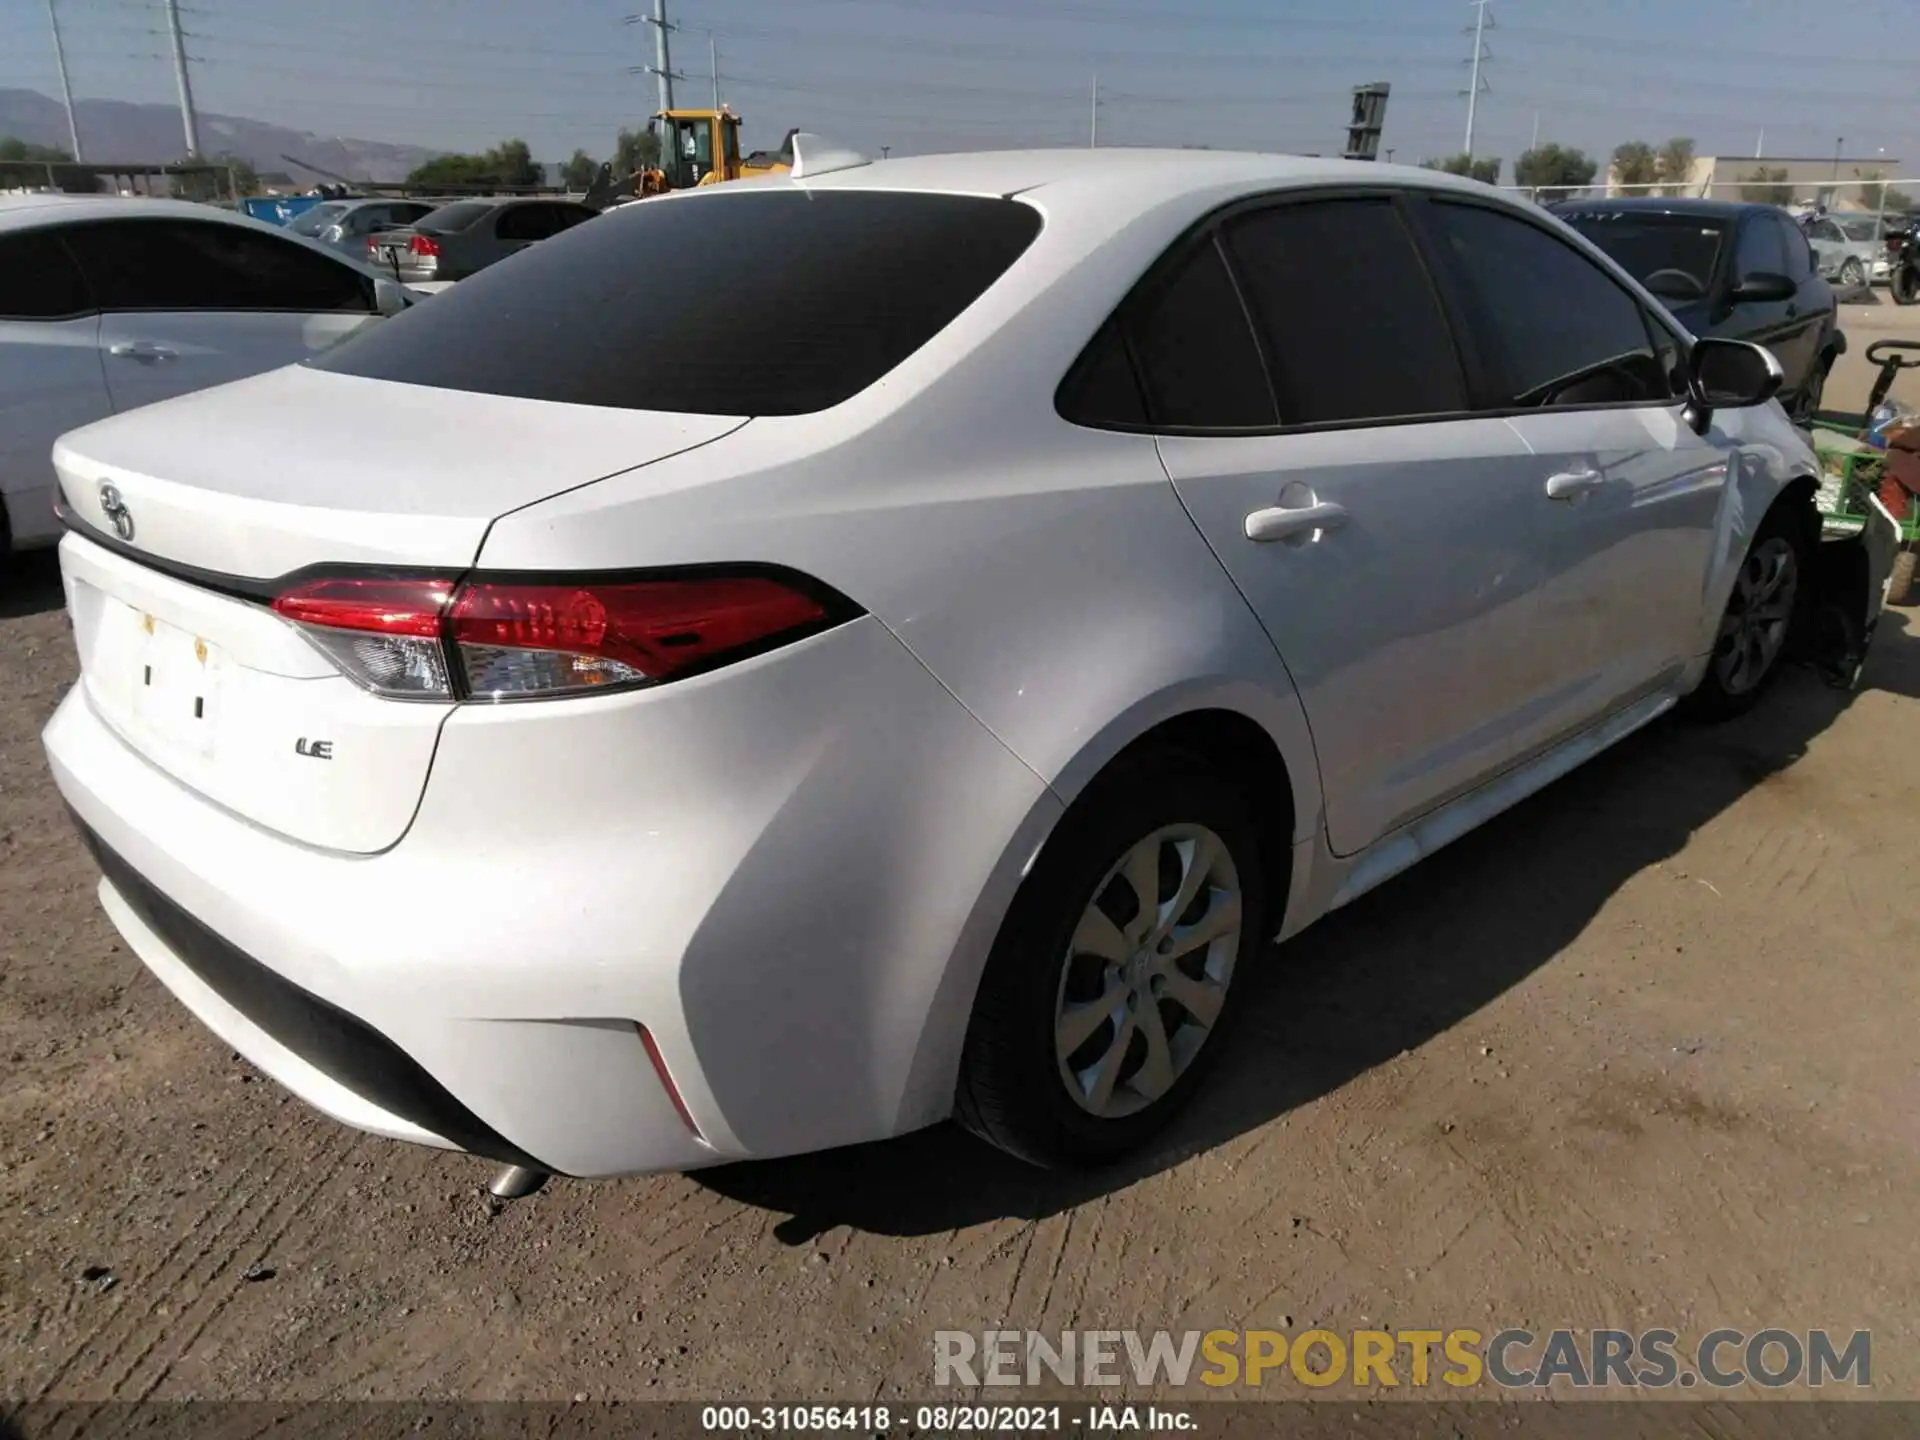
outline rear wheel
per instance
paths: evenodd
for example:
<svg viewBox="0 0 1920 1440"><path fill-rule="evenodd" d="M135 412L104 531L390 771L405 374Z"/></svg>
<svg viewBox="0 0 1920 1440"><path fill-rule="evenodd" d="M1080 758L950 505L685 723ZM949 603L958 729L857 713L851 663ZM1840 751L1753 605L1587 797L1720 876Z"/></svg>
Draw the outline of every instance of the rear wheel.
<svg viewBox="0 0 1920 1440"><path fill-rule="evenodd" d="M1706 675L1686 704L1689 712L1702 719L1726 719L1751 709L1777 674L1799 607L1806 559L1804 535L1792 511L1777 509L1766 518L1738 572L1717 632Z"/></svg>
<svg viewBox="0 0 1920 1440"><path fill-rule="evenodd" d="M955 1112L963 1124L995 1145L1042 1167L1096 1164L1117 1158L1150 1137L1184 1105L1217 1055L1245 972L1266 934L1268 879L1257 826L1239 789L1185 754L1162 753L1124 760L1100 778L1063 819L1011 906L984 974L966 1042Z"/></svg>
<svg viewBox="0 0 1920 1440"><path fill-rule="evenodd" d="M1920 301L1920 264L1909 262L1897 267L1889 278L1889 292L1897 305L1910 305Z"/></svg>

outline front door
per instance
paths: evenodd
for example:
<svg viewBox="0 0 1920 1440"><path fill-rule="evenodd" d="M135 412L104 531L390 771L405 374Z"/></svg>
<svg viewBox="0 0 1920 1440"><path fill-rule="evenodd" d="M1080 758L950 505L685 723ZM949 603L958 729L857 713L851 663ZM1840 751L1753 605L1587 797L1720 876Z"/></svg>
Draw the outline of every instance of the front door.
<svg viewBox="0 0 1920 1440"><path fill-rule="evenodd" d="M1535 622L1549 683L1541 699L1551 742L1674 680L1693 657L1711 548L1732 446L1718 429L1703 439L1686 424L1680 342L1608 273L1546 226L1499 207L1437 197L1422 210L1437 260L1449 275L1465 322L1488 363L1489 403L1503 412L1534 458L1530 483L1537 487L1534 548L1544 576Z"/></svg>
<svg viewBox="0 0 1920 1440"><path fill-rule="evenodd" d="M1711 333L1745 339L1765 345L1777 356L1785 373L1783 395L1797 395L1806 382L1818 357L1815 353L1826 308L1814 295L1815 284L1824 289L1824 281L1810 285L1811 257L1802 238L1794 234L1785 218L1757 210L1744 214L1739 226L1730 285L1736 289L1743 279L1757 275L1781 276L1797 287L1794 295L1781 299L1732 300L1729 312L1715 318Z"/></svg>

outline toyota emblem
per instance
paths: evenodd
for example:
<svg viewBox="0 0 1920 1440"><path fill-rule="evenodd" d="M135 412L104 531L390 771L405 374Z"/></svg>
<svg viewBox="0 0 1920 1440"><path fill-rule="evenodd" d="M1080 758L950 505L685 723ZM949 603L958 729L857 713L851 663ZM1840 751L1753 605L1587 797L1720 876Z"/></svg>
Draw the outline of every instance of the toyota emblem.
<svg viewBox="0 0 1920 1440"><path fill-rule="evenodd" d="M134 520L116 487L109 483L104 483L99 487L98 498L102 512L111 523L116 534L123 541L131 541L135 532Z"/></svg>

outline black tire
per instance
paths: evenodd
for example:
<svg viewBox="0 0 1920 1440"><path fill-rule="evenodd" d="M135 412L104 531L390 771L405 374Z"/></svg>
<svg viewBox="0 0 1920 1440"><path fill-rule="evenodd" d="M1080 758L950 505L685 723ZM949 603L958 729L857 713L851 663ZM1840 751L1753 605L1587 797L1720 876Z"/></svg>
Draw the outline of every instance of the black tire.
<svg viewBox="0 0 1920 1440"><path fill-rule="evenodd" d="M1852 291L1864 287L1866 283L1866 272L1864 266L1857 256L1850 256L1842 263L1835 282L1836 288L1845 291Z"/></svg>
<svg viewBox="0 0 1920 1440"><path fill-rule="evenodd" d="M1824 398L1824 388L1836 357L1829 355L1823 355L1812 371L1795 400L1794 419L1804 427L1817 417Z"/></svg>
<svg viewBox="0 0 1920 1440"><path fill-rule="evenodd" d="M1914 586L1916 562L1920 557L1913 548L1904 548L1895 556L1885 603L1893 605L1907 605L1914 597Z"/></svg>
<svg viewBox="0 0 1920 1440"><path fill-rule="evenodd" d="M987 1142L1041 1167L1080 1167L1112 1162L1143 1143L1182 1109L1222 1051L1259 950L1267 939L1271 885L1283 885L1285 857L1262 852L1261 830L1242 790L1195 757L1169 749L1122 758L1076 801L1054 832L1009 909L985 969L966 1039L956 1100L956 1118ZM1093 993L1123 982L1098 956L1069 954L1084 914L1118 885L1123 902L1134 893L1120 877L1105 881L1122 858L1165 826L1203 826L1224 843L1241 896L1239 939L1227 977L1219 1012L1169 1089L1130 1114L1113 1118L1092 1113L1070 1093L1067 1065L1056 1053L1057 1010L1070 983L1106 972ZM1119 1048L1118 1074L1141 1072L1133 1036ZM1106 1019L1086 1043L1097 1050L1119 1039L1119 1024ZM1157 1000L1156 1016L1172 1013L1184 1024L1198 1023L1176 1001ZM1161 904L1173 899L1163 872Z"/></svg>
<svg viewBox="0 0 1920 1440"><path fill-rule="evenodd" d="M1920 264L1909 262L1897 267L1889 278L1889 292L1895 304L1905 306L1920 302Z"/></svg>
<svg viewBox="0 0 1920 1440"><path fill-rule="evenodd" d="M1715 721L1733 718L1753 708L1776 679L1788 655L1811 598L1810 569L1811 547L1815 540L1800 506L1790 502L1778 505L1764 519L1741 563L1741 577L1749 576L1754 565L1782 544L1791 556L1793 593L1790 599L1783 633L1757 678L1727 673L1735 647L1722 632L1728 620L1742 611L1742 581L1738 578L1716 631L1715 649L1699 687L1683 701L1683 712L1698 720Z"/></svg>

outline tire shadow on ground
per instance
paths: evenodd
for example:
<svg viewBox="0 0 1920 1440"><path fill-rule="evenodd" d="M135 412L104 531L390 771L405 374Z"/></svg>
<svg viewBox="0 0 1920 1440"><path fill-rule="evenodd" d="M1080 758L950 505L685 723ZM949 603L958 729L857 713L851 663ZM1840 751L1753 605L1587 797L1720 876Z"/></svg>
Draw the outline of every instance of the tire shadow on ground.
<svg viewBox="0 0 1920 1440"><path fill-rule="evenodd" d="M49 549L30 551L0 558L0 619L15 618L52 611L64 605L64 596L56 551Z"/></svg>
<svg viewBox="0 0 1920 1440"><path fill-rule="evenodd" d="M1038 1171L947 1124L886 1142L782 1160L743 1163L695 1173L696 1182L741 1202L789 1215L773 1233L795 1246L839 1226L885 1235L926 1235L1006 1217L1040 1219L1118 1190L1255 1129L1450 1029L1562 953L1628 879L1682 850L1693 833L1761 784L1793 765L1855 698L1793 668L1753 713L1721 726L1701 726L1669 716L1276 950L1252 981L1239 1031L1195 1101L1149 1153L1107 1170L1076 1175ZM1920 697L1920 643L1910 611L1888 610L1883 618L1859 688Z"/></svg>

